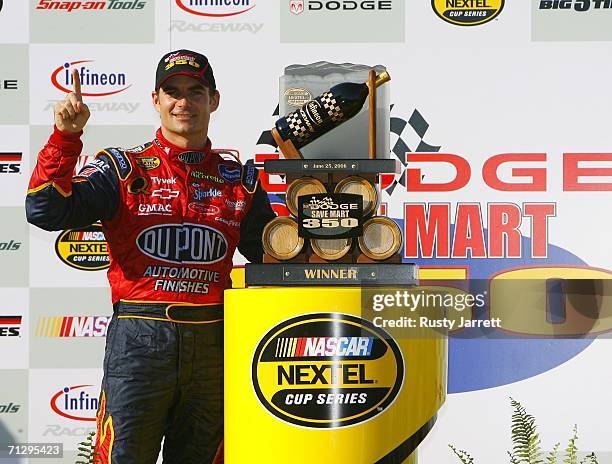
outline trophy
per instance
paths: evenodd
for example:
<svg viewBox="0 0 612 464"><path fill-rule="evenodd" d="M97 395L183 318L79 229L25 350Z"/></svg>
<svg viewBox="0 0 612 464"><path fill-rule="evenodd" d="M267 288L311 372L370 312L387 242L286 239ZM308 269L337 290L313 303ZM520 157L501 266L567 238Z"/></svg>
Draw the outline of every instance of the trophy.
<svg viewBox="0 0 612 464"><path fill-rule="evenodd" d="M446 383L446 336L426 326L388 331L379 320L394 322L395 315L407 313L400 306L381 313L374 305L375 299L397 295L417 285L417 265L401 262L402 232L394 220L379 214L381 194L378 177L383 173L398 173L396 161L389 158L389 133L388 74L385 69L362 69L360 75L340 78L335 70L349 65L313 64L312 68L331 70L336 84L314 89L296 82L281 92L280 117L271 132L285 159L267 160L264 165L265 172L286 176L286 205L291 215L275 218L266 225L261 238L265 254L261 264L245 264L245 288L225 291L225 418L226 462L308 463L313 462L390 463L417 464L417 447L435 423L435 413L444 402ZM244 434L246 416L252 430Z"/></svg>
<svg viewBox="0 0 612 464"><path fill-rule="evenodd" d="M367 82L345 82L337 83L317 97L306 100L303 95L311 95L307 88L289 89L284 93L290 100L300 102L301 106L278 119L271 133L285 159L267 160L264 165L265 172L286 175L286 204L291 216L277 217L265 226L262 236L264 255L263 264L246 264L246 284L251 285L308 285L324 283L332 285L410 285L416 283L416 266L401 264L402 231L393 220L377 214L381 196L378 175L397 172L397 163L377 151L377 93L379 88L390 81L389 72L379 67L378 71L369 67ZM316 157L305 156L302 150L324 135L334 131L361 112L367 100L369 104L367 115L367 158L351 156L353 149L342 152L343 142L333 144L336 154L334 158ZM360 129L357 134L347 133L350 139L362 134Z"/></svg>

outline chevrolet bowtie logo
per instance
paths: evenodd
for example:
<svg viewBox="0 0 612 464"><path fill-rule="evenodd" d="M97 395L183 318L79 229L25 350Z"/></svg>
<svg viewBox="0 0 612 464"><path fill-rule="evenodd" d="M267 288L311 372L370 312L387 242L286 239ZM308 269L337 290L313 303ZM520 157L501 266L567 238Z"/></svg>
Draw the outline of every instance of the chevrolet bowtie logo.
<svg viewBox="0 0 612 464"><path fill-rule="evenodd" d="M153 197L159 197L163 199L170 199L178 197L178 196L180 192L175 190L168 189L162 188L163 189L158 189L153 191L152 194Z"/></svg>

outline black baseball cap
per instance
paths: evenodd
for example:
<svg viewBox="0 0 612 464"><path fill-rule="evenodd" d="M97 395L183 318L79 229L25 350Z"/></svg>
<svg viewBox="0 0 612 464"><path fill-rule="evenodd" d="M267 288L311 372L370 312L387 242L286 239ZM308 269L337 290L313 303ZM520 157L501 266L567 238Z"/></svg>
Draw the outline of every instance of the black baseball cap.
<svg viewBox="0 0 612 464"><path fill-rule="evenodd" d="M181 49L164 55L159 62L156 73L155 90L159 90L164 81L170 77L176 75L186 75L195 78L214 91L216 88L213 72L207 57L199 53L185 49Z"/></svg>

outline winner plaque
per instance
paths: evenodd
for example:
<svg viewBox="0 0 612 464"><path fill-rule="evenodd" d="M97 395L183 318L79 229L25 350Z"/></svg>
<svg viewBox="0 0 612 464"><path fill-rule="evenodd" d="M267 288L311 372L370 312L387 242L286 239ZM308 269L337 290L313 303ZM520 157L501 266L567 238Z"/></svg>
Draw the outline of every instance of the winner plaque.
<svg viewBox="0 0 612 464"><path fill-rule="evenodd" d="M291 216L277 217L266 226L262 235L264 252L263 264L246 264L246 285L323 285L384 286L415 285L417 281L417 269L415 265L401 262L402 231L392 219L377 214L381 195L379 184L379 174L397 172L397 163L377 153L376 97L378 88L390 81L388 71L371 68L366 83L344 82L338 83L317 97L303 102L301 106L278 120L272 130L272 135L285 159L267 160L264 164L264 172L285 175L287 184L286 203ZM362 112L368 100L368 158L352 157L347 152L340 158L307 158L301 151L304 147L340 126Z"/></svg>

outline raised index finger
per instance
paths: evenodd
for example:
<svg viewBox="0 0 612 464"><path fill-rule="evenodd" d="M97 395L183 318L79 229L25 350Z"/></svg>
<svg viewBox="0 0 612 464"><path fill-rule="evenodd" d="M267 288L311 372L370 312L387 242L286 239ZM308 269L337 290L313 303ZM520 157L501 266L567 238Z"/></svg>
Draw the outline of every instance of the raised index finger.
<svg viewBox="0 0 612 464"><path fill-rule="evenodd" d="M72 73L74 85L74 92L78 101L82 102L81 86L79 74L77 70L73 69Z"/></svg>

